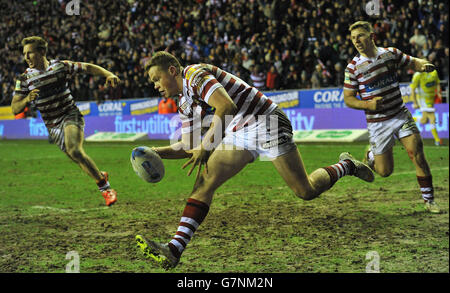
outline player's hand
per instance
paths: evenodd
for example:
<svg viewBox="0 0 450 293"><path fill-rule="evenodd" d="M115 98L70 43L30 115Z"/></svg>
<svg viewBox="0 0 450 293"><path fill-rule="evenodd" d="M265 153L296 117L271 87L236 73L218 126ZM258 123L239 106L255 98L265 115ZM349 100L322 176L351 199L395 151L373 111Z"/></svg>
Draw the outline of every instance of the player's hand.
<svg viewBox="0 0 450 293"><path fill-rule="evenodd" d="M422 65L421 72L431 72L435 70L435 66L431 63L426 63Z"/></svg>
<svg viewBox="0 0 450 293"><path fill-rule="evenodd" d="M187 175L190 176L192 172L198 164L198 170L196 176L197 180L201 172L202 166L202 165L206 165L205 166L206 173L208 173L208 168L207 161L209 157L210 153L210 152L201 147L195 149L186 151L188 154L192 154L192 156L182 167L182 169L186 168L189 165L193 163L193 164L189 171Z"/></svg>
<svg viewBox="0 0 450 293"><path fill-rule="evenodd" d="M115 75L113 74L107 77L106 78L105 87L109 87L110 86L115 87L120 83L120 79Z"/></svg>
<svg viewBox="0 0 450 293"><path fill-rule="evenodd" d="M39 97L39 89L35 89L31 91L26 98L27 100L27 102L31 103L33 101L37 98Z"/></svg>
<svg viewBox="0 0 450 293"><path fill-rule="evenodd" d="M420 107L416 104L418 103L413 103L412 107L415 109L418 109Z"/></svg>
<svg viewBox="0 0 450 293"><path fill-rule="evenodd" d="M382 107L382 99L384 99L380 96L378 96L368 101L367 102L367 110L372 111L376 111L381 109Z"/></svg>

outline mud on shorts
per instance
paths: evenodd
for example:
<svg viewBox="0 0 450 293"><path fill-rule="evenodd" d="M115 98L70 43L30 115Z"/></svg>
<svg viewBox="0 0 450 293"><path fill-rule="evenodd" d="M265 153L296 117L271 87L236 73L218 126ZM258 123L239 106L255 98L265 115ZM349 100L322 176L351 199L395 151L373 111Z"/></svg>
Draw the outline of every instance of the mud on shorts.
<svg viewBox="0 0 450 293"><path fill-rule="evenodd" d="M253 156L253 161L261 155L261 160L272 160L289 152L297 148L297 147L293 140L293 133L291 123L285 113L277 107L273 112L267 115L258 117L257 122L247 127L240 129L235 132L227 132L222 142L223 145L232 145L238 148L235 149L247 149Z"/></svg>
<svg viewBox="0 0 450 293"><path fill-rule="evenodd" d="M414 120L409 110L405 107L402 111L392 118L385 121L371 123L367 123L368 127L369 135L369 141L372 151L374 155L379 155L384 153L394 146L395 142L395 139L400 139L411 135L415 133L420 133Z"/></svg>
<svg viewBox="0 0 450 293"><path fill-rule="evenodd" d="M84 131L85 124L84 119L82 115L77 109L73 109L69 113L65 115L62 122L57 125L53 127L47 127L49 134L49 139L53 143L57 145L63 152L66 152L65 143L65 137L64 128L69 125L75 125L79 128Z"/></svg>

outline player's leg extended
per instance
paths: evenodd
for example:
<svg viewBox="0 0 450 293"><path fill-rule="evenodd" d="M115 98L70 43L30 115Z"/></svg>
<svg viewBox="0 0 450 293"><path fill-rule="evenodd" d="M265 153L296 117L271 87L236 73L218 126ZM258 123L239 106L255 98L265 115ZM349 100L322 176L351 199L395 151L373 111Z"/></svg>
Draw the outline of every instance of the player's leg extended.
<svg viewBox="0 0 450 293"><path fill-rule="evenodd" d="M373 181L373 175L371 171L367 166L356 160L349 153L342 153L340 157L340 161L336 164L315 170L308 176L302 160L301 155L298 149L293 149L289 152L279 157L272 161L275 167L287 184L294 192L299 197L305 200L310 200L315 198L319 195L333 186L337 181L337 180L346 175L354 175L364 180L369 182Z"/></svg>
<svg viewBox="0 0 450 293"><path fill-rule="evenodd" d="M394 167L393 149L389 147L383 154L373 155L373 163L371 167L372 167L374 171L382 177L387 177L391 175L393 173Z"/></svg>
<svg viewBox="0 0 450 293"><path fill-rule="evenodd" d="M416 170L417 181L418 181L423 198L425 202L425 208L433 213L439 213L440 209L434 200L434 191L431 172L427 161L424 154L423 145L422 139L419 133L415 133L409 136L401 138L400 140L404 146L407 151L410 158L415 166Z"/></svg>
<svg viewBox="0 0 450 293"><path fill-rule="evenodd" d="M195 183L193 190L190 197L196 200L203 202L209 206L211 203L214 192L218 188L229 179L241 171L246 165L254 160L253 154L246 150L231 150L232 146L224 146L226 147L216 149L211 155L207 162L208 166L208 174L205 169Z"/></svg>
<svg viewBox="0 0 450 293"><path fill-rule="evenodd" d="M401 127L401 122L394 123L393 121L387 121L372 123L368 123L369 137L369 145L365 152L365 156L363 160L365 162L378 174L382 177L387 177L391 175L394 169L393 148L395 144L395 135L394 131L396 127Z"/></svg>
<svg viewBox="0 0 450 293"><path fill-rule="evenodd" d="M143 236L137 235L136 240L142 252L147 256L158 262L162 266L167 269L175 267L177 265L182 253L191 239L194 233L205 218L209 211L209 207L212 201L213 194L217 188L244 168L250 162L254 159L253 155L247 150L226 150L216 149L211 155L207 162L208 166L208 172L204 169L198 179L184 209L177 232L169 243L165 244L158 243L150 240L146 240Z"/></svg>
<svg viewBox="0 0 450 293"><path fill-rule="evenodd" d="M117 193L113 188L112 190L108 181L108 174L105 172L101 172L97 167L95 163L85 152L83 148L84 133L82 129L77 125L69 124L64 127L65 149L66 154L75 162L80 166L82 170L95 180L97 185L105 200L107 206L114 204L117 200Z"/></svg>
<svg viewBox="0 0 450 293"><path fill-rule="evenodd" d="M66 154L74 161L79 164L83 171L84 171L91 177L97 181L100 181L103 177L100 171L97 167L95 163L85 152L82 145L84 138L84 133L82 129L75 125L71 124L64 127L64 133Z"/></svg>
<svg viewBox="0 0 450 293"><path fill-rule="evenodd" d="M431 174L429 166L424 154L423 145L422 139L419 133L415 133L408 136L399 139L405 148L407 152L409 157L413 163L416 169L416 176L430 176Z"/></svg>
<svg viewBox="0 0 450 293"><path fill-rule="evenodd" d="M331 181L330 177L325 169L316 169L309 177L302 160L301 155L298 149L294 149L289 152L273 160L272 163L286 183L297 196L305 200L309 200L313 199L323 192L331 187Z"/></svg>

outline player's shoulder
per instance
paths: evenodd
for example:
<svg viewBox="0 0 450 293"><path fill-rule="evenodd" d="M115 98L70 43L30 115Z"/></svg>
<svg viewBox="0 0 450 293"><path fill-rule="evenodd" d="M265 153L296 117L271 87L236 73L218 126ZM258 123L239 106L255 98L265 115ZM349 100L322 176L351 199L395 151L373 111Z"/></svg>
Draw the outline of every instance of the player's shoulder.
<svg viewBox="0 0 450 293"><path fill-rule="evenodd" d="M390 46L392 47L381 48L379 48L385 52L393 53L394 54L398 55L404 53L401 50L395 47L394 47Z"/></svg>
<svg viewBox="0 0 450 293"><path fill-rule="evenodd" d="M64 70L66 67L67 69L68 62L67 64L64 60L56 59L53 59L49 60L49 65L48 69L49 71Z"/></svg>
<svg viewBox="0 0 450 293"><path fill-rule="evenodd" d="M183 77L188 80L192 80L193 79L201 73L211 73L213 70L214 69L212 65L203 63L198 63L200 64L194 64L186 66L183 70Z"/></svg>
<svg viewBox="0 0 450 293"><path fill-rule="evenodd" d="M189 90L193 90L196 93L198 93L198 89L203 88L204 85L210 82L215 79L215 73L216 73L210 65L201 63L202 64L195 64L187 66L183 71L183 77L186 81L186 84Z"/></svg>
<svg viewBox="0 0 450 293"><path fill-rule="evenodd" d="M25 82L28 78L30 72L30 68L27 68L25 71L17 76L17 80L22 81L20 82Z"/></svg>
<svg viewBox="0 0 450 293"><path fill-rule="evenodd" d="M348 71L353 72L355 70L356 66L357 65L359 61L361 56L359 55L361 54L356 54L358 55L355 55L352 59L347 65L345 70Z"/></svg>
<svg viewBox="0 0 450 293"><path fill-rule="evenodd" d="M202 70L200 64L193 64L186 66L183 70L183 76L184 78L189 80L190 79L197 73Z"/></svg>

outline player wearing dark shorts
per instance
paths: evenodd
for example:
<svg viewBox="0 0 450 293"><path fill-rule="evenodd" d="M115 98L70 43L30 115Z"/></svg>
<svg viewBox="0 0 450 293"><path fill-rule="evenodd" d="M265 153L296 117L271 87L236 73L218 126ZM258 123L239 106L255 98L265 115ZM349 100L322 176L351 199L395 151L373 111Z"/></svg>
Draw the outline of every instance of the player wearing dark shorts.
<svg viewBox="0 0 450 293"><path fill-rule="evenodd" d="M85 172L94 179L106 202L107 207L117 202L117 192L110 187L107 172L99 171L95 163L85 152L83 148L84 132L84 119L75 103L68 86L68 82L74 73L86 73L105 77L107 85L116 86L120 81L118 77L101 67L93 64L69 61L47 60L47 42L40 37L32 36L22 40L23 56L29 67L17 79L11 106L14 114L22 112L25 107L32 104L40 111L43 120L48 130L51 141L55 144Z"/></svg>

